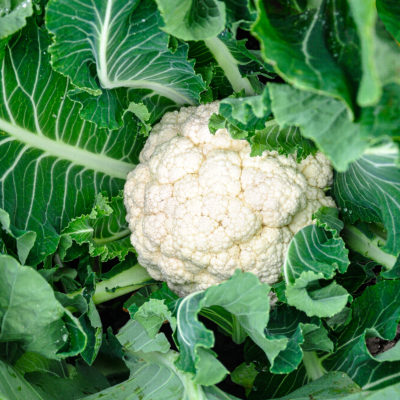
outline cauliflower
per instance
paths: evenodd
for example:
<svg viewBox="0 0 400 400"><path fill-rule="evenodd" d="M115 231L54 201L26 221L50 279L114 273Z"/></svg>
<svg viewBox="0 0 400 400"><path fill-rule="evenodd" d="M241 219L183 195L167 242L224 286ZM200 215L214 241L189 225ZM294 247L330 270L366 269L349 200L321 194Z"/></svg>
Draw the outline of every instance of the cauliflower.
<svg viewBox="0 0 400 400"><path fill-rule="evenodd" d="M284 259L290 240L299 229L312 223L312 214L322 206L335 206L333 200L325 194L323 189L332 183L332 168L322 153L309 156L299 164L292 155L283 156L274 151L265 152L262 156L250 157L250 145L245 141L232 139L226 129L219 129L214 136L209 132L208 123L210 116L218 111L218 101L210 104L186 108L165 114L160 123L154 127L140 155L140 164L128 175L124 191L124 198L131 235L131 241L137 252L139 261L154 279L166 281L171 288L181 296L219 283L229 278L237 268L254 273L264 282L273 283L279 279Z"/></svg>

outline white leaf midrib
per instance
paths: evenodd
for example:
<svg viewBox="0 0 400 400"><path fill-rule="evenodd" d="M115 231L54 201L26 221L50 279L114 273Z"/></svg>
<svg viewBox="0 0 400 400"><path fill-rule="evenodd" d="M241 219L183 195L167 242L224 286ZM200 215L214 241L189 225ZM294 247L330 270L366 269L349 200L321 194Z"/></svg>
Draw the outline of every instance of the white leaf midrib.
<svg viewBox="0 0 400 400"><path fill-rule="evenodd" d="M45 136L39 136L23 127L4 120L0 118L0 131L4 132L20 142L33 148L41 150L47 156L69 161L75 165L83 167L87 169L102 173L112 177L126 180L127 175L135 166L129 163L105 156L104 154L97 154L86 150L63 142L58 140L53 140Z"/></svg>
<svg viewBox="0 0 400 400"><path fill-rule="evenodd" d="M99 55L98 68L98 76L102 86L107 89L112 89L122 87L145 89L149 89L160 95L169 99L180 105L187 104L194 105L195 103L192 99L181 91L175 89L163 84L149 80L143 79L127 79L123 80L117 79L115 80L110 78L108 69L107 48L108 50L109 41L110 23L112 14L113 0L108 0L103 21L100 21L100 36L97 50Z"/></svg>

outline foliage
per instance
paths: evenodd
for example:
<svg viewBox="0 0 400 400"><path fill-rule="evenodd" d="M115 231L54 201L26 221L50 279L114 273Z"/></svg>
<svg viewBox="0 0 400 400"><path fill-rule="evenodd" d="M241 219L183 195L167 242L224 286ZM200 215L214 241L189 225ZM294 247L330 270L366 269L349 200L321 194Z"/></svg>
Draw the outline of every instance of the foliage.
<svg viewBox="0 0 400 400"><path fill-rule="evenodd" d="M0 398L8 400L115 399L169 400L278 399L352 400L397 398L400 392L400 354L398 345L376 356L368 352L367 339L373 337L386 341L396 340L400 318L400 184L399 153L400 131L400 8L396 0L218 0L196 1L141 0L84 2L76 0L0 0ZM295 155L298 162L320 149L331 161L335 171L331 191L338 208L322 208L314 215L315 223L298 232L289 245L281 281L270 287L251 274L237 271L225 282L181 299L161 282L155 282L138 263L132 246L121 192L127 173L135 167L151 127L168 111L221 99L219 112L208 123L211 133L225 127L234 139L249 141L253 157L269 151Z"/></svg>

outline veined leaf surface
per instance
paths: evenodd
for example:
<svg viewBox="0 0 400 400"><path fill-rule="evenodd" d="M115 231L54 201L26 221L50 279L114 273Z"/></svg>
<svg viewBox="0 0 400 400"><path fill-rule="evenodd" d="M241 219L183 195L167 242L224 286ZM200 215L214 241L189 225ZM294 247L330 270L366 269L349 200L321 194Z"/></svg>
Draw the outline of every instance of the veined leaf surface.
<svg viewBox="0 0 400 400"><path fill-rule="evenodd" d="M400 171L397 162L399 154L396 146L381 146L369 150L358 160L352 163L346 172L337 174L334 184L334 191L336 200L342 211L351 222L358 220L370 222L382 222L387 232L387 241L383 249L396 256L400 253L400 236L399 232L400 222Z"/></svg>
<svg viewBox="0 0 400 400"><path fill-rule="evenodd" d="M169 36L159 28L163 22L155 3L150 0L131 0L120 2L112 0L102 1L98 0L88 3L77 0L49 1L46 18L47 27L55 36L54 44L50 48L53 68L69 77L77 87L93 95L100 96L103 89L127 88L134 89L149 89L148 97L160 95L179 105L197 103L200 93L204 88L202 79L195 74L192 63L187 61L187 45L179 43L174 52L168 48ZM92 71L97 71L98 80ZM103 101L112 101L104 98Z"/></svg>
<svg viewBox="0 0 400 400"><path fill-rule="evenodd" d="M114 195L121 189L126 175L133 167L138 146L135 122L127 119L124 128L112 132L82 120L79 116L79 104L68 100L67 93L71 86L67 79L51 70L47 50L49 40L45 33L31 24L22 33L19 39L10 42L1 64L0 77L0 206L9 214L11 227L23 231L31 230L37 233L36 243L28 258L28 263L37 264L56 249L59 239L59 233L71 219L89 211L93 204L96 193L103 190Z"/></svg>

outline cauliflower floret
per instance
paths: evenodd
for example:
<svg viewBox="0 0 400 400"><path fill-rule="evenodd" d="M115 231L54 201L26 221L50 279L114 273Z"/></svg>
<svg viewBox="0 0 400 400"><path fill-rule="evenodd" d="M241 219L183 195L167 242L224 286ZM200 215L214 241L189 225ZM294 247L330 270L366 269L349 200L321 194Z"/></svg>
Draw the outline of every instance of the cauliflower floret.
<svg viewBox="0 0 400 400"><path fill-rule="evenodd" d="M131 235L131 241L138 254L138 260L155 280L163 280L181 296L203 289L227 279L238 269L256 274L263 282L274 283L279 279L286 252L291 239L298 230L312 222L312 214L322 206L335 206L333 200L325 194L324 189L332 183L332 169L329 162L322 153L311 155L300 163L296 163L294 156L283 156L274 151L264 152L262 156L250 157L250 146L245 140L233 140L225 129L219 129L214 136L208 131L208 121L212 114L218 112L218 102L196 107L188 107L164 115L160 123L154 127L140 155L140 163L128 176L125 188L124 198Z"/></svg>

